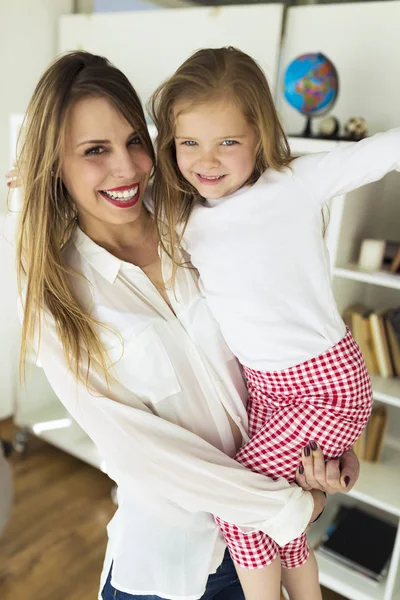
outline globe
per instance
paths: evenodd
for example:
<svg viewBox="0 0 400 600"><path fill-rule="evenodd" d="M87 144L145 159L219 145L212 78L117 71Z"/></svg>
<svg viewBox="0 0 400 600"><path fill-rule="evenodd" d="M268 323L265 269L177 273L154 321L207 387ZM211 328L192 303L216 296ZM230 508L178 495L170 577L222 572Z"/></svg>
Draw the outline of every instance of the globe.
<svg viewBox="0 0 400 600"><path fill-rule="evenodd" d="M310 134L311 117L321 116L332 108L336 100L338 94L339 84L338 74L334 65L326 56L321 53L308 53L299 56L290 63L285 72L283 86L284 96L288 103L308 119L305 135Z"/></svg>

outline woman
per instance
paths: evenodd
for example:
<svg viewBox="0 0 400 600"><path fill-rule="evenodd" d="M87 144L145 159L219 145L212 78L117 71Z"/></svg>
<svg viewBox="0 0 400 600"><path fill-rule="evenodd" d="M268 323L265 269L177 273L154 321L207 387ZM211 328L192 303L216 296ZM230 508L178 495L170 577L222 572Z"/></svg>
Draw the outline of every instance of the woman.
<svg viewBox="0 0 400 600"><path fill-rule="evenodd" d="M24 145L18 162L25 190L19 225L18 251L23 327L21 361L32 345L52 387L65 406L97 445L107 464L107 472L118 484L119 508L108 529L109 541L99 595L104 599L152 595L170 599L210 597L243 598L236 574L213 519L213 513L242 527L262 530L281 543L296 538L322 511L325 499L321 489L331 493L342 490L337 460L325 468L320 451L306 457L304 471L298 478L305 488L316 487L312 492L250 472L232 459L240 445L248 440L245 389L239 366L227 347L200 294L194 269L179 268L174 289L168 287L172 267L168 256L161 250L146 190L154 164L154 154L139 99L124 75L101 57L75 51L58 59L43 75L28 106ZM351 454L345 457L352 482L356 479L358 466ZM320 473L314 481L313 459Z"/></svg>

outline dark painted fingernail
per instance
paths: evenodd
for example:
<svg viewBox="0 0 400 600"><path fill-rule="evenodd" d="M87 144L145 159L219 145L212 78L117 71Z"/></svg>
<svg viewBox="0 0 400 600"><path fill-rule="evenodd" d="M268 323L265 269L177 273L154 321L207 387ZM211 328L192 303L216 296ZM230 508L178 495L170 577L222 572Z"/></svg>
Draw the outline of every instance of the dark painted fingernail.
<svg viewBox="0 0 400 600"><path fill-rule="evenodd" d="M304 469L303 465L300 465L299 468L299 472L300 474L304 474Z"/></svg>
<svg viewBox="0 0 400 600"><path fill-rule="evenodd" d="M349 476L345 476L344 480L346 487L348 486L350 482L350 478Z"/></svg>
<svg viewBox="0 0 400 600"><path fill-rule="evenodd" d="M318 446L316 442L315 441L311 441L310 444L311 449L314 451L316 451L318 448Z"/></svg>
<svg viewBox="0 0 400 600"><path fill-rule="evenodd" d="M306 457L309 457L310 455L310 447L307 445L304 449L304 453Z"/></svg>

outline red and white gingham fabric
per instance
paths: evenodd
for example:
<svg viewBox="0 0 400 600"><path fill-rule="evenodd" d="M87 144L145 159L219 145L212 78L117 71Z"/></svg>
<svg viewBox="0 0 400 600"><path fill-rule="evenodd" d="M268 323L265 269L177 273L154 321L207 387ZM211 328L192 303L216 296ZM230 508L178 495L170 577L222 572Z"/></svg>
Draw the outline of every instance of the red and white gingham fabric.
<svg viewBox="0 0 400 600"><path fill-rule="evenodd" d="M274 372L260 372L245 367L244 371L247 381L249 393L248 413L251 439L237 454L235 459L253 471L262 473L274 479L282 477L293 483L300 462L302 449L313 439L320 444L326 459L338 457L352 446L367 424L372 408L372 390L369 376L360 350L348 329L344 338L332 348L321 355L297 366ZM283 547L279 547L270 537L259 531L244 532L237 526L215 517L223 533L234 562L245 568L259 568L271 563L279 552L282 566L286 568L294 568L304 563L309 552L305 534Z"/></svg>

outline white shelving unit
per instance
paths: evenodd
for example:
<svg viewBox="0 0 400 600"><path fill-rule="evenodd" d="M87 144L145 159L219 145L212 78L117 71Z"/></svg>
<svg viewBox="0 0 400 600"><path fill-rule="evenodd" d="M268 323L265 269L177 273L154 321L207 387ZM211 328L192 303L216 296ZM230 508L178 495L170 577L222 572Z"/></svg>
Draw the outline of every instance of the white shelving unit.
<svg viewBox="0 0 400 600"><path fill-rule="evenodd" d="M326 241L330 253L334 293L340 312L353 303L361 301L372 308L392 307L400 305L400 276L381 271L373 273L362 271L357 265L359 249L362 239L367 238L400 240L400 175L390 173L383 180L332 200L329 204L330 213ZM330 498L325 513L309 534L310 543L316 547L336 511L338 503L361 504L363 509L379 515L397 525L397 535L387 575L381 582L377 583L351 569L316 551L319 568L321 584L351 600L400 600L400 409L400 377L384 379L375 375L372 379L375 400L388 406L390 424L382 458L379 463L369 463L362 460L360 477L356 485L348 495ZM294 137L288 139L294 155L333 150L335 146L349 143L298 138Z"/></svg>

